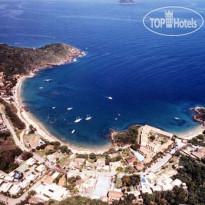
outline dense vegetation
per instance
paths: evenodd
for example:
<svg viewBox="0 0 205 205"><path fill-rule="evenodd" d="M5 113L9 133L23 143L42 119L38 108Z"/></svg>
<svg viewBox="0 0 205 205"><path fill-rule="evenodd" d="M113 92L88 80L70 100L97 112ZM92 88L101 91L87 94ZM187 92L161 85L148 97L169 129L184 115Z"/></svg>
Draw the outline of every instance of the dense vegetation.
<svg viewBox="0 0 205 205"><path fill-rule="evenodd" d="M0 170L4 171L4 172L8 173L12 171L17 167L18 167L18 164L15 164L15 157L18 156L23 153L22 152L21 149L16 146L11 136L9 135L5 136L0 138Z"/></svg>
<svg viewBox="0 0 205 205"><path fill-rule="evenodd" d="M122 146L127 145L137 146L137 144L138 130L139 126L133 126L131 127L127 130L126 131L117 133L114 137L114 141L118 146Z"/></svg>
<svg viewBox="0 0 205 205"><path fill-rule="evenodd" d="M100 201L101 200L93 200L85 197L77 196L73 196L75 197L70 197L61 202L53 201L52 200L45 204L48 205L108 205L108 203ZM115 201L111 204L116 205L128 205L135 204L131 202L137 198L132 194L125 194L123 197L123 199L119 201Z"/></svg>
<svg viewBox="0 0 205 205"><path fill-rule="evenodd" d="M6 102L2 99L0 97L0 103L4 105L6 115L10 120L15 128L20 129L18 130L22 130L26 127L25 126L24 122L22 122L16 113L17 113L17 111L15 107L10 104Z"/></svg>
<svg viewBox="0 0 205 205"><path fill-rule="evenodd" d="M205 148L205 135L203 134L201 134L195 137L190 140L189 139L189 143L190 143L196 146L204 146Z"/></svg>
<svg viewBox="0 0 205 205"><path fill-rule="evenodd" d="M177 171L179 172L175 177L186 183L186 184L188 188L188 197L187 204L193 205L200 204L204 204L205 200L205 190L204 185L205 181L205 166L203 163L196 161L193 159L187 156L182 156L180 159L180 165L184 167L182 168L181 168Z"/></svg>
<svg viewBox="0 0 205 205"><path fill-rule="evenodd" d="M123 186L130 187L132 186L135 187L138 185L139 185L140 180L140 176L138 175L134 175L126 176L126 175L122 177L122 182Z"/></svg>
<svg viewBox="0 0 205 205"><path fill-rule="evenodd" d="M54 43L56 44L47 45L43 47L39 48L22 48L11 46L9 46L5 44L0 44L0 72L4 72L6 76L11 76L15 74L24 74L36 68L41 68L46 67L50 65L57 65L63 61L70 61L81 54L81 51L71 46L60 43Z"/></svg>
<svg viewBox="0 0 205 205"><path fill-rule="evenodd" d="M93 200L85 197L77 196L75 197L68 198L59 203L59 205L107 205L109 204L98 200Z"/></svg>
<svg viewBox="0 0 205 205"><path fill-rule="evenodd" d="M143 194L143 198L144 202L145 205L173 205L186 204L186 199L187 201L186 195L187 195L185 190L183 188L177 187L173 187L175 188L171 191L156 192L153 194L149 194L147 193Z"/></svg>
<svg viewBox="0 0 205 205"><path fill-rule="evenodd" d="M205 201L205 190L204 186L205 172L205 165L201 162L195 160L187 156L182 156L180 159L180 163L179 165L183 167L178 169L178 174L173 177L179 179L183 182L186 183L187 187L187 191L182 188L178 187L176 187L171 191L160 192L156 192L153 194L145 194L143 195L144 203L146 205L176 205L180 204L197 205L203 205Z"/></svg>
<svg viewBox="0 0 205 205"><path fill-rule="evenodd" d="M0 138L6 138L10 136L12 134L8 131L2 131L4 132L0 132Z"/></svg>

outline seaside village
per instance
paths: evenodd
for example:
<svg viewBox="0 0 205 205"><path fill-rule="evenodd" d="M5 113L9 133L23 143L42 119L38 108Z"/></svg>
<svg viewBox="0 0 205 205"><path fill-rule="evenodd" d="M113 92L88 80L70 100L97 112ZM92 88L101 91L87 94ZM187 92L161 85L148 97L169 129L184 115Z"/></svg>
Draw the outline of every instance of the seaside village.
<svg viewBox="0 0 205 205"><path fill-rule="evenodd" d="M24 127L14 123L13 118L25 120L24 116L28 110L21 108L12 114L8 112L11 105L17 107L13 96L8 96L5 92L3 74L1 74L0 83L1 88L0 123L0 143L1 149L7 146L12 150L14 161L8 162L14 166L8 166L1 167L0 176L0 199L6 204L17 204L24 201L28 204L34 204L45 203L51 200L60 201L72 196L81 196L99 200L112 204L112 202L122 200L128 195L134 196L132 204L143 204L142 194L160 191L172 190L175 186L180 187L186 190L188 186L180 180L172 177L177 174L179 158L176 154L188 155L192 158L202 160L205 156L205 151L204 146L194 145L188 140L183 140L172 134L148 125L140 126L133 126L123 132L111 132L112 147L108 150L104 152L100 151L92 152L86 151L84 152L71 149L66 145L54 140L49 140L41 133L36 128L34 124ZM11 141L16 147L8 146ZM20 148L20 151L15 151ZM6 156L4 160L6 162Z"/></svg>

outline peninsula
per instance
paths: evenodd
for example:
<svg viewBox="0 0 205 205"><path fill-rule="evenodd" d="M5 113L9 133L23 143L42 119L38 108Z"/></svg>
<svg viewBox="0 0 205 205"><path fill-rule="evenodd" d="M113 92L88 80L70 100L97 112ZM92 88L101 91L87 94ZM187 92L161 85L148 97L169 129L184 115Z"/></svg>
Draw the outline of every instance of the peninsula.
<svg viewBox="0 0 205 205"><path fill-rule="evenodd" d="M75 58L80 56L83 54L80 50L69 45L68 45L61 43L53 43L55 44L46 45L42 47L38 48L23 48L11 46L9 46L5 44L0 44L0 72L4 72L5 75L9 75L10 76L16 74L27 74L31 71L34 71L51 66L59 65L64 63L68 63L72 62Z"/></svg>

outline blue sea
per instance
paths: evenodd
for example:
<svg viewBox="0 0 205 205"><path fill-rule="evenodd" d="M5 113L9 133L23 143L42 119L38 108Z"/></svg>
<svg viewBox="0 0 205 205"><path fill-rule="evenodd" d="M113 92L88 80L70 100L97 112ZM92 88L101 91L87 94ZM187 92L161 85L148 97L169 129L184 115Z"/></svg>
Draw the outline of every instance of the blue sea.
<svg viewBox="0 0 205 205"><path fill-rule="evenodd" d="M49 43L62 42L75 46L86 53L86 57L78 58L77 62L40 71L36 77L26 80L22 88L23 101L33 115L54 135L60 139L64 138L68 142L77 146L96 147L105 145L110 142L108 135L110 129L123 130L134 124L148 124L175 133L185 132L197 127L198 125L192 118L192 112L188 109L197 105L205 105L205 30L204 26L198 31L190 35L178 37L168 37L155 34L147 30L143 24L143 17L152 10L164 6L184 6L195 10L204 16L205 12L205 4L204 0L191 1L187 0L176 1L172 0L136 0L136 5L118 5L115 0L11 0L0 0L0 42L22 47L39 47ZM80 123L73 123L77 116L84 118ZM92 115L92 120L84 121L87 114ZM48 78L53 79L49 84L43 81ZM67 107L74 107L72 111L67 111ZM75 133L71 134L72 129L76 129ZM113 99L109 100L110 95Z"/></svg>

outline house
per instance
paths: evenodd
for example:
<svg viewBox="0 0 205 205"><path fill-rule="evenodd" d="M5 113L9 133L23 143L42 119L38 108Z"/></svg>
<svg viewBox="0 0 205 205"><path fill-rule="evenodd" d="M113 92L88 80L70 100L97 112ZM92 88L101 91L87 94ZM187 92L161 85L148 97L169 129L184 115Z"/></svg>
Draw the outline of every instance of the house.
<svg viewBox="0 0 205 205"><path fill-rule="evenodd" d="M199 148L197 148L193 153L192 151L192 155L200 160L204 158L205 158L205 148L203 147Z"/></svg>
<svg viewBox="0 0 205 205"><path fill-rule="evenodd" d="M10 190L9 189L9 193L13 196L15 196L21 191L21 187L19 185L15 184L14 184Z"/></svg>
<svg viewBox="0 0 205 205"><path fill-rule="evenodd" d="M47 156L47 159L51 162L57 162L58 160L63 158L64 156L64 154L60 152L56 152L52 154Z"/></svg>
<svg viewBox="0 0 205 205"><path fill-rule="evenodd" d="M76 158L70 165L71 169L72 168L80 169L83 164L84 164L85 160L84 158Z"/></svg>
<svg viewBox="0 0 205 205"><path fill-rule="evenodd" d="M31 197L29 200L29 204L36 204L42 203L46 202L42 199L35 196Z"/></svg>
<svg viewBox="0 0 205 205"><path fill-rule="evenodd" d="M98 159L100 160L95 161L97 162L91 163L87 161L86 162L86 167L91 168L97 169L98 170L102 170L105 165L105 161L103 160L102 160Z"/></svg>
<svg viewBox="0 0 205 205"><path fill-rule="evenodd" d="M46 166L42 164L40 165L36 168L37 171L41 173L46 170Z"/></svg>
<svg viewBox="0 0 205 205"><path fill-rule="evenodd" d="M110 159L111 158L114 158L119 156L121 155L117 152L115 153L109 154Z"/></svg>
<svg viewBox="0 0 205 205"><path fill-rule="evenodd" d="M123 197L123 193L122 192L114 191L109 191L108 194L108 198L112 200L119 200Z"/></svg>
<svg viewBox="0 0 205 205"><path fill-rule="evenodd" d="M9 190L12 186L13 184L9 182L7 183L3 183L0 188L0 192L2 192L6 193L8 190L9 192Z"/></svg>
<svg viewBox="0 0 205 205"><path fill-rule="evenodd" d="M59 181L58 185L64 187L66 184L66 177L64 176L60 178Z"/></svg>
<svg viewBox="0 0 205 205"><path fill-rule="evenodd" d="M129 165L135 163L133 162L137 162L137 159L134 157L130 157L125 159L126 161Z"/></svg>
<svg viewBox="0 0 205 205"><path fill-rule="evenodd" d="M37 161L33 158L29 158L26 162L27 165L31 166L35 164L36 162Z"/></svg>
<svg viewBox="0 0 205 205"><path fill-rule="evenodd" d="M48 175L46 175L42 180L43 183L48 184L52 184L54 179L53 180L52 176Z"/></svg>
<svg viewBox="0 0 205 205"><path fill-rule="evenodd" d="M142 171L145 167L143 163L139 162L137 162L134 166L135 169L139 171Z"/></svg>

